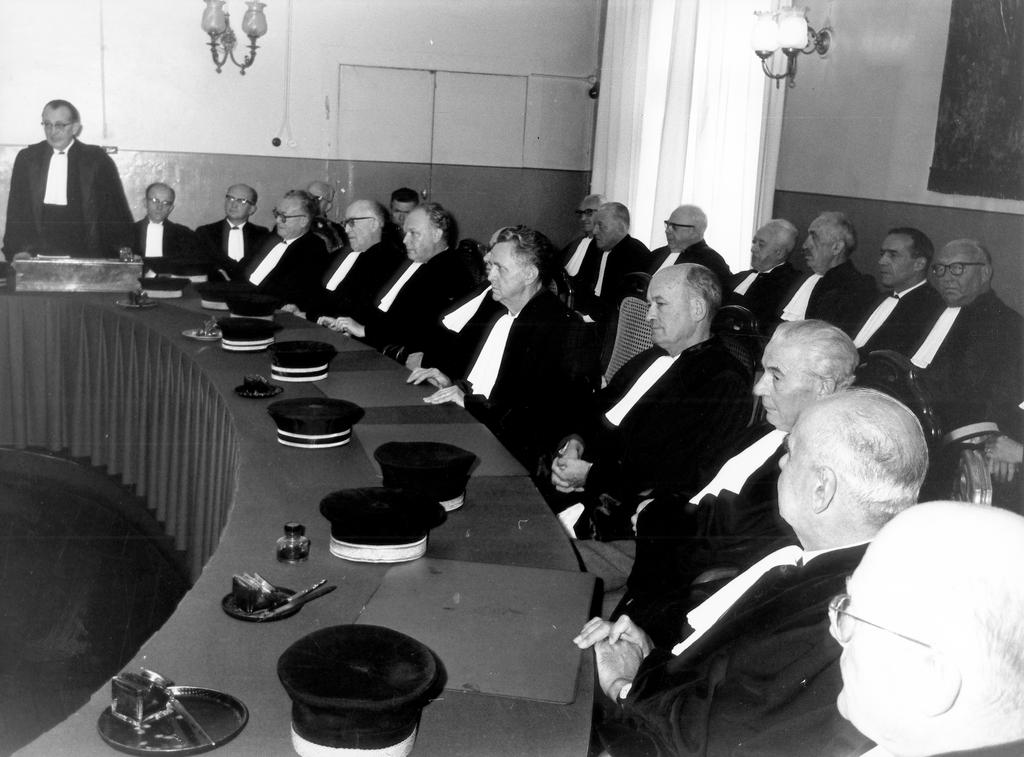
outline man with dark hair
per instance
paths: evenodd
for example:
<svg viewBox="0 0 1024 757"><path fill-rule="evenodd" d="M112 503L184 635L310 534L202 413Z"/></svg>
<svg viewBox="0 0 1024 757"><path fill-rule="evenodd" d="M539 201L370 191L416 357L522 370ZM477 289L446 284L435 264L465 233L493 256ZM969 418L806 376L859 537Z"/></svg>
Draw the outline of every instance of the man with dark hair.
<svg viewBox="0 0 1024 757"><path fill-rule="evenodd" d="M875 350L893 350L904 354L922 338L924 329L930 326L944 305L940 296L927 282L927 272L935 251L931 241L921 230L909 226L890 229L882 243L878 265L880 282L885 290L882 299L872 306L864 313L860 323L849 332L864 356Z"/></svg>
<svg viewBox="0 0 1024 757"><path fill-rule="evenodd" d="M849 333L860 315L875 298L877 290L872 278L856 270L850 258L857 245L857 235L852 223L841 212L830 211L819 214L811 223L802 249L811 272L795 290L782 309L781 320L788 321L813 318L827 321Z"/></svg>
<svg viewBox="0 0 1024 757"><path fill-rule="evenodd" d="M703 265L683 264L663 269L653 277L647 294L654 346L627 362L598 396L596 409L574 435L564 440L552 464L551 484L562 497L548 496L553 508L561 511L562 522L579 537L621 538L623 524L628 532L628 514L622 504L636 502L637 495L650 490L695 487L699 482L699 472L715 460L732 434L743 428L750 416L750 379L748 373L709 329L722 297L717 277ZM620 519L618 532L596 533L594 517L599 505Z"/></svg>
<svg viewBox="0 0 1024 757"><path fill-rule="evenodd" d="M724 293L728 292L732 277L729 266L719 253L710 247L704 239L707 227L707 217L702 209L694 205L681 205L675 209L664 223L667 245L654 250L650 255L646 270L651 275L668 266L683 263L696 263L704 266L715 272Z"/></svg>
<svg viewBox="0 0 1024 757"><path fill-rule="evenodd" d="M817 401L801 414L788 438L778 483L779 513L795 532L799 543L774 551L687 613L684 629L673 648L656 647L644 630L625 614L613 623L594 617L573 641L582 649L594 647L600 688L619 707L596 726L609 755L711 755L797 757L862 754L870 744L841 717L832 702L841 689L839 647L830 636L826 612L831 597L845 590L846 580L863 555L868 543L888 520L915 504L929 459L922 429L913 414L896 400L873 390L853 389Z"/></svg>
<svg viewBox="0 0 1024 757"><path fill-rule="evenodd" d="M3 250L9 260L19 253L58 254L90 258L117 257L119 249L133 243L132 217L116 166L103 149L76 141L82 127L78 110L66 100L53 100L45 105L41 116L46 140L19 151L12 172Z"/></svg>
<svg viewBox="0 0 1024 757"><path fill-rule="evenodd" d="M147 259L160 258L188 263L204 263L209 261L195 233L187 227L169 220L176 198L175 190L165 183L153 183L147 187L145 194L146 200L146 216L135 223L136 241L134 248L136 253Z"/></svg>
<svg viewBox="0 0 1024 757"><path fill-rule="evenodd" d="M430 342L441 313L457 299L470 291L474 285L473 277L452 245L455 224L451 214L440 204L427 202L412 210L406 218L404 240L408 261L376 295L376 303L362 322L348 316L336 318L328 327L363 340L402 363L412 354L423 351Z"/></svg>
<svg viewBox="0 0 1024 757"><path fill-rule="evenodd" d="M746 306L757 319L761 332L769 335L778 322L778 314L782 306L782 299L789 292L800 275L788 261L795 246L798 234L796 227L786 219L772 219L760 227L753 236L750 249L752 269L733 275L728 303Z"/></svg>
<svg viewBox="0 0 1024 757"><path fill-rule="evenodd" d="M560 301L550 287L558 263L554 249L545 235L523 226L505 228L499 231L486 257L491 296L500 308L479 308L455 337L450 354L442 358L440 367L413 369L408 382L418 384L426 381L439 389L424 400L429 404L458 403L484 422L529 471L535 471L539 457L579 424L601 379L592 331Z"/></svg>
<svg viewBox="0 0 1024 757"><path fill-rule="evenodd" d="M235 184L228 188L224 197L225 219L197 227L196 234L219 269L224 272L224 277L233 279L240 277L246 261L254 256L271 231L265 227L252 223L249 219L257 211L258 195L255 189L245 184Z"/></svg>
<svg viewBox="0 0 1024 757"><path fill-rule="evenodd" d="M384 236L391 239L397 244L401 246L403 241L405 220L409 213L420 204L421 200L420 196L415 190L408 187L401 187L391 192L388 208L390 217L384 232Z"/></svg>
<svg viewBox="0 0 1024 757"><path fill-rule="evenodd" d="M265 241L261 249L247 264L244 270L244 279L256 286L259 291L276 296L289 305L293 305L299 310L304 310L320 285L320 279L328 263L328 254L321 239L310 231L318 209L316 199L304 190L288 190L273 211L276 222L276 234Z"/></svg>
<svg viewBox="0 0 1024 757"><path fill-rule="evenodd" d="M346 207L344 225L349 238L350 249L336 253L323 276L322 288L306 313L306 317L328 327L338 316L350 316L358 320L365 320L374 306L373 296L394 274L405 258L403 249L382 238L388 212L378 202L370 200L356 200Z"/></svg>

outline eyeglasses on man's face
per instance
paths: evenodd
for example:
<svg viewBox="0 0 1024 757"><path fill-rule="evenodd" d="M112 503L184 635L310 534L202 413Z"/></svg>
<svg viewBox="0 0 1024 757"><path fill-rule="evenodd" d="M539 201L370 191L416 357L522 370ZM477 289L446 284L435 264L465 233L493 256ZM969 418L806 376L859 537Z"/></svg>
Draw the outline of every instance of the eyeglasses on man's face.
<svg viewBox="0 0 1024 757"><path fill-rule="evenodd" d="M305 218L309 217L305 214L287 214L275 208L272 212L274 218L278 221L285 221L297 218Z"/></svg>
<svg viewBox="0 0 1024 757"><path fill-rule="evenodd" d="M697 227L692 224L686 224L674 223L668 220L664 220L664 224L667 230L670 228L677 231L683 228L695 229Z"/></svg>
<svg viewBox="0 0 1024 757"><path fill-rule="evenodd" d="M151 198L147 198L147 202L153 205L160 207L168 207L173 206L174 202L170 200L166 200L154 197L149 197Z"/></svg>
<svg viewBox="0 0 1024 757"><path fill-rule="evenodd" d="M968 266L983 266L988 264L983 262L954 262L949 264L945 264L935 263L931 264L930 269L931 274L936 277L943 277L948 270L955 278L961 276L965 271Z"/></svg>
<svg viewBox="0 0 1024 757"><path fill-rule="evenodd" d="M75 122L57 122L41 121L41 126L47 131L63 131L73 126Z"/></svg>
<svg viewBox="0 0 1024 757"><path fill-rule="evenodd" d="M345 228L349 228L354 227L357 221L364 220L369 220L374 217L370 217L365 216L363 217L349 217L344 219L342 223Z"/></svg>
<svg viewBox="0 0 1024 757"><path fill-rule="evenodd" d="M226 194L224 198L230 202L239 204L245 206L254 206L255 202L244 198L237 197L229 194Z"/></svg>
<svg viewBox="0 0 1024 757"><path fill-rule="evenodd" d="M578 218L589 217L593 216L597 211L597 209L577 209L573 212Z"/></svg>
<svg viewBox="0 0 1024 757"><path fill-rule="evenodd" d="M849 643L853 635L857 622L863 623L877 629L891 634L925 648L931 648L930 644L903 634L850 613L847 609L851 601L851 595L843 593L835 596L829 602L828 612L830 625L829 629L831 634L840 644L845 645Z"/></svg>

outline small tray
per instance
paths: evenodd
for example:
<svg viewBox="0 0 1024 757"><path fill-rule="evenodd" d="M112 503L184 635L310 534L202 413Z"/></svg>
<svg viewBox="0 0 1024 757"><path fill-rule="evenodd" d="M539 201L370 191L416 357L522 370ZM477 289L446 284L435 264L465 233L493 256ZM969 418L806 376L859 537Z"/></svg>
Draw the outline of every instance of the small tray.
<svg viewBox="0 0 1024 757"><path fill-rule="evenodd" d="M249 622L271 622L290 617L300 611L304 605L300 604L278 615L272 616L268 618L262 618L256 617L261 610L254 613L249 613L241 609L237 604L233 593L229 593L222 600L222 609L230 616L237 619ZM274 587L288 596L293 595L296 591L281 587Z"/></svg>
<svg viewBox="0 0 1024 757"><path fill-rule="evenodd" d="M101 713L97 725L100 736L110 746L125 753L137 755L169 754L176 755L187 755L203 753L219 747L234 738L245 726L249 717L247 708L240 700L228 694L209 689L186 686L172 686L167 688L208 735L213 743L196 746L183 744L173 721L182 717L172 714L153 722L144 724L138 729L114 716L109 707Z"/></svg>
<svg viewBox="0 0 1024 757"><path fill-rule="evenodd" d="M284 390L282 386L270 384L268 390L253 390L247 389L243 384L234 388L235 393L244 398L257 399L264 399L276 396Z"/></svg>
<svg viewBox="0 0 1024 757"><path fill-rule="evenodd" d="M155 307L159 304L154 301L149 301L142 303L133 303L127 300L116 300L115 304L120 307L128 309L146 309Z"/></svg>
<svg viewBox="0 0 1024 757"><path fill-rule="evenodd" d="M221 339L221 333L219 329L215 329L214 332L209 334L203 333L201 329L197 328L182 330L182 336L200 341L215 341Z"/></svg>

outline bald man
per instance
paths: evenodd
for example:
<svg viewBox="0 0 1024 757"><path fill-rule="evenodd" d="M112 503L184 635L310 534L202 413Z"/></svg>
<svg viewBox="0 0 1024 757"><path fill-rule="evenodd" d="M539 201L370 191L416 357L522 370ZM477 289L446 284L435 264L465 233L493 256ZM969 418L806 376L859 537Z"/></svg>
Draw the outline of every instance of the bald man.
<svg viewBox="0 0 1024 757"><path fill-rule="evenodd" d="M1007 512L963 503L937 502L920 505L898 516L881 530L843 592L834 598L830 606L831 633L844 646L840 663L843 685L837 701L839 712L879 746L868 755L904 757L1018 757L1024 753L1024 592L1020 587L1024 569L1024 518Z"/></svg>
<svg viewBox="0 0 1024 757"><path fill-rule="evenodd" d="M224 219L197 227L195 233L226 278L240 278L246 261L255 255L270 232L268 228L251 222L250 218L257 211L258 195L255 189L245 184L234 184L227 188L224 197Z"/></svg>
<svg viewBox="0 0 1024 757"><path fill-rule="evenodd" d="M175 190L165 183L153 183L147 187L145 194L146 215L134 224L136 237L134 251L145 259L163 258L169 261L179 261L187 263L207 262L208 256L194 232L187 227L168 219L175 205L176 197Z"/></svg>
<svg viewBox="0 0 1024 757"><path fill-rule="evenodd" d="M789 437L778 483L779 514L795 531L799 544L772 552L688 613L677 645L657 648L644 630L624 614L614 624L594 617L573 641L581 648L594 647L601 690L621 708L597 729L611 755L706 755L801 757L860 754L867 747L831 704L841 687L838 646L830 636L825 616L830 598L845 589L847 576L862 559L866 546L887 521L916 502L929 457L922 430L914 415L896 400L873 390L853 389L818 401L801 414Z"/></svg>
<svg viewBox="0 0 1024 757"><path fill-rule="evenodd" d="M379 202L362 198L351 203L346 208L343 224L349 239L349 247L335 253L323 277L323 288L305 313L306 317L314 321L324 319L321 325L328 325L336 317L349 316L361 321L366 319L374 304L374 296L394 274L405 259L404 250L383 235L388 218L387 212Z"/></svg>
<svg viewBox="0 0 1024 757"><path fill-rule="evenodd" d="M704 238L708 223L706 213L697 205L681 205L675 209L664 222L667 245L656 249L650 255L647 272L652 274L668 266L683 263L695 263L703 265L715 273L724 292L729 292L732 279L732 275L728 265L721 255L707 244Z"/></svg>

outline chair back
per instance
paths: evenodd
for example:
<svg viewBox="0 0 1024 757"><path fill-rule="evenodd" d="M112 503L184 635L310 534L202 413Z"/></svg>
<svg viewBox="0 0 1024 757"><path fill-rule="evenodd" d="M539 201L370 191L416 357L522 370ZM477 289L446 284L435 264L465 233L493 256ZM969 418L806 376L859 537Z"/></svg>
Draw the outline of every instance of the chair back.
<svg viewBox="0 0 1024 757"><path fill-rule="evenodd" d="M652 334L650 324L647 320L648 305L646 300L628 294L620 302L613 349L604 376L604 382L607 383L621 367L633 357L653 346Z"/></svg>
<svg viewBox="0 0 1024 757"><path fill-rule="evenodd" d="M875 350L864 357L856 370L855 385L878 390L900 401L912 411L920 422L930 449L935 449L941 440L943 432L940 419L934 409L933 402L920 376L920 369L913 365L905 355L891 350Z"/></svg>
<svg viewBox="0 0 1024 757"><path fill-rule="evenodd" d="M559 268L552 278L551 289L568 309L573 310L575 303L575 292L570 278L568 274L563 268Z"/></svg>

